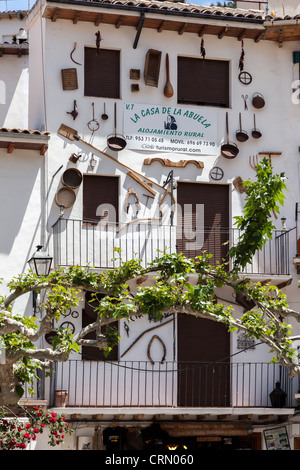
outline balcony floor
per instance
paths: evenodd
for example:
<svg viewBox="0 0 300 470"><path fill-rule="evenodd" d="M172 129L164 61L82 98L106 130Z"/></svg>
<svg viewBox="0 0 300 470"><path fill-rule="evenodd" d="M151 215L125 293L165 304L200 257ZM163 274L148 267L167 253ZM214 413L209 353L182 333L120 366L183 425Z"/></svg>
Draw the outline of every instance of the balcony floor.
<svg viewBox="0 0 300 470"><path fill-rule="evenodd" d="M70 419L77 420L83 419L103 422L110 421L126 422L128 421L140 422L140 423L152 421L161 422L171 421L190 422L222 422L226 423L239 422L249 422L259 424L269 424L283 422L295 415L295 408L272 408L268 407L244 408L238 408L232 407L224 408L212 407L198 408L182 407L178 408L168 407L118 407L114 408L110 407L52 407L53 412L61 413Z"/></svg>

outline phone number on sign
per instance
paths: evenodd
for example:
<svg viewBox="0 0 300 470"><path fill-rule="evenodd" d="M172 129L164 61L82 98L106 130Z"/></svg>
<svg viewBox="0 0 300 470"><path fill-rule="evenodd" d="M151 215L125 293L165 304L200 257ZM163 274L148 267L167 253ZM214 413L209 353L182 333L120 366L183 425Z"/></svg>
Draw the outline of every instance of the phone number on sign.
<svg viewBox="0 0 300 470"><path fill-rule="evenodd" d="M126 141L144 142L159 143L177 144L188 145L195 145L210 146L214 147L217 143L210 141L192 140L174 139L166 140L162 138L142 136L130 136L126 135Z"/></svg>

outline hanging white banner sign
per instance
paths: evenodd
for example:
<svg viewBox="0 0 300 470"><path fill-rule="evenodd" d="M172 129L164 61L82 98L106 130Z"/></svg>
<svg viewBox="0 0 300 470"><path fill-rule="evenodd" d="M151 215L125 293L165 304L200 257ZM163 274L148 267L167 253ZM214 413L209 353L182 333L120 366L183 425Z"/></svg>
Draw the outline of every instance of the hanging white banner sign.
<svg viewBox="0 0 300 470"><path fill-rule="evenodd" d="M208 155L219 155L219 146L217 143L217 114L216 110L202 108L200 109L177 106L163 106L136 104L124 104L124 135L126 139L128 149L143 150L157 152L197 154Z"/></svg>

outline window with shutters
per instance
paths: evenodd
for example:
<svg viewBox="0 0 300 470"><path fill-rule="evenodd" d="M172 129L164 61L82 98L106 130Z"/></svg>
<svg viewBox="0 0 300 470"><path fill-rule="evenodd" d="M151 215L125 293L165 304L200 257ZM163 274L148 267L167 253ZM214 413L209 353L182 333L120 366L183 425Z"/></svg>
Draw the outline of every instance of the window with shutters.
<svg viewBox="0 0 300 470"><path fill-rule="evenodd" d="M118 223L118 190L119 178L114 176L94 175L83 175L83 219L85 222L96 223L102 222L116 224Z"/></svg>
<svg viewBox="0 0 300 470"><path fill-rule="evenodd" d="M84 92L85 96L101 97L106 98L113 98L115 99L120 98L120 51L116 50L111 50L100 48L98 54L96 48L85 47L84 72Z"/></svg>
<svg viewBox="0 0 300 470"><path fill-rule="evenodd" d="M212 60L199 58L182 57L178 57L178 103L222 107L226 108L229 107L229 61Z"/></svg>

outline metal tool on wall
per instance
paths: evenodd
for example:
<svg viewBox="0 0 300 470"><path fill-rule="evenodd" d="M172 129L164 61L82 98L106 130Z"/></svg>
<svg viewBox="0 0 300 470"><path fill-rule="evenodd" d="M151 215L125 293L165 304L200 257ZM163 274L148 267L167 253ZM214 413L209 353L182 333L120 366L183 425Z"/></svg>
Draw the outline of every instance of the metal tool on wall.
<svg viewBox="0 0 300 470"><path fill-rule="evenodd" d="M82 64L78 62L73 59L73 53L75 52L77 45L77 44L75 41L74 47L70 54L70 57L73 62L78 65L82 65Z"/></svg>
<svg viewBox="0 0 300 470"><path fill-rule="evenodd" d="M126 140L124 136L120 134L117 134L117 126L116 122L117 116L117 106L115 102L114 107L114 126L115 130L114 134L109 135L107 139L107 144L110 149L114 151L119 151L123 150L126 146Z"/></svg>
<svg viewBox="0 0 300 470"><path fill-rule="evenodd" d="M262 134L256 127L256 118L254 113L254 129L252 131L252 137L256 139L260 138L262 135Z"/></svg>
<svg viewBox="0 0 300 470"><path fill-rule="evenodd" d="M132 195L134 196L136 203L135 201L136 215L137 215L141 208L139 199L138 195L134 189L133 188L129 188L126 195L126 213L128 214L129 209L130 205L129 197Z"/></svg>
<svg viewBox="0 0 300 470"><path fill-rule="evenodd" d="M93 132L94 132L99 129L100 126L98 121L95 119L94 112L94 103L92 103L93 112L93 116L92 121L91 119L88 123L88 128Z"/></svg>
<svg viewBox="0 0 300 470"><path fill-rule="evenodd" d="M242 95L242 97L244 101L244 110L248 110L247 99L248 99L248 95Z"/></svg>
<svg viewBox="0 0 300 470"><path fill-rule="evenodd" d="M242 130L241 115L241 113L239 113L239 123L240 127L238 131L236 133L236 139L240 142L244 142L248 140L249 138L249 137L246 131Z"/></svg>
<svg viewBox="0 0 300 470"><path fill-rule="evenodd" d="M226 133L227 141L222 143L221 146L221 153L224 157L228 159L232 159L236 157L240 151L235 143L229 141L229 135L228 116L228 112L226 112Z"/></svg>
<svg viewBox="0 0 300 470"><path fill-rule="evenodd" d="M108 119L108 115L106 113L106 105L104 102L104 111L102 115L101 116L102 120L106 120Z"/></svg>
<svg viewBox="0 0 300 470"><path fill-rule="evenodd" d="M78 115L78 109L77 104L75 99L74 101L73 110L71 112L67 112L67 114L70 114L73 118L74 121Z"/></svg>

